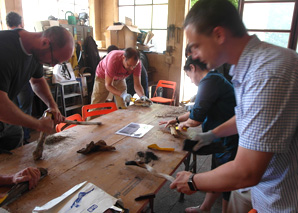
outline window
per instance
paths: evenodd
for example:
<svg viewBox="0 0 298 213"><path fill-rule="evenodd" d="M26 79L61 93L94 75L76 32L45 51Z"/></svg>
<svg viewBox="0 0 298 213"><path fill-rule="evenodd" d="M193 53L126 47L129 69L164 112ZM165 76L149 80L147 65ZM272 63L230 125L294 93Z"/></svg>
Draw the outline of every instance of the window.
<svg viewBox="0 0 298 213"><path fill-rule="evenodd" d="M141 30L146 32L151 31L154 35L154 36L148 45L152 46L151 51L162 52L166 50L167 33L168 5L168 0L119 0L119 22L125 23L125 17L128 17L132 19L133 25L135 25Z"/></svg>
<svg viewBox="0 0 298 213"><path fill-rule="evenodd" d="M255 34L263 41L287 48L296 49L297 45L297 27L297 14L294 13L294 11L298 12L295 8L297 5L297 1L293 0L274 0L276 1L268 0L240 0L239 3L241 5L240 10L240 14L242 14L242 19L250 35Z"/></svg>
<svg viewBox="0 0 298 213"><path fill-rule="evenodd" d="M47 20L49 16L54 16L55 18L62 19L66 19L64 14L68 11L79 14L80 13L85 12L89 15L89 5L88 0L22 0L23 13L24 23L24 27L26 30L34 32L35 30L34 26L35 26L36 21ZM32 5L36 5L33 8ZM70 15L68 12L67 16Z"/></svg>

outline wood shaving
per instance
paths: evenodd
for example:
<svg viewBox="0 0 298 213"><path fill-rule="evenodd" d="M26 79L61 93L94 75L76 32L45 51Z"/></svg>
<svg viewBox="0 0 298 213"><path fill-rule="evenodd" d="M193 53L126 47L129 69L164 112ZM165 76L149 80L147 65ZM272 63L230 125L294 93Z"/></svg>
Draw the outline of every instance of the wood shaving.
<svg viewBox="0 0 298 213"><path fill-rule="evenodd" d="M57 143L62 141L66 138L69 138L69 136L65 136L57 135L59 136L52 135L48 135L50 136L46 137L45 144L49 145Z"/></svg>

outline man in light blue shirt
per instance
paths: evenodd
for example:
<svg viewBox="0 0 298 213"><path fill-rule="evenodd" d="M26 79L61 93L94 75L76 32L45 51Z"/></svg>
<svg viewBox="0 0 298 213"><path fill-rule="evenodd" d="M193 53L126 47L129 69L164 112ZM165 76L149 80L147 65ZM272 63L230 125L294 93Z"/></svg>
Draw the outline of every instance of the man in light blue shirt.
<svg viewBox="0 0 298 213"><path fill-rule="evenodd" d="M198 58L207 64L209 69L217 67L224 63L234 64L229 73L233 76L232 82L234 86L237 104L234 117L225 123L209 132L195 135L192 139L198 141L196 149L208 144L215 138L227 136L239 132L239 146L235 160L225 164L214 170L192 176L189 172L180 172L170 187L184 193L190 194L194 192L190 190L189 184L195 184L196 188L203 191L227 191L252 186L251 193L253 208L260 212L298 212L298 71L298 56L295 51L275 46L261 41L255 36L249 36L234 6L226 0L201 0L192 7L187 17L184 24L193 58Z"/></svg>

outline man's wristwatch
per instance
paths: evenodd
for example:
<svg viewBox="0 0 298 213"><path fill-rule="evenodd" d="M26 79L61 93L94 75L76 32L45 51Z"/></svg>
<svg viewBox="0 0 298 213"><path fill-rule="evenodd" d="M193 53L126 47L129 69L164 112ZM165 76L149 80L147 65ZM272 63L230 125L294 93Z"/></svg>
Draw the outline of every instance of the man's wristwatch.
<svg viewBox="0 0 298 213"><path fill-rule="evenodd" d="M181 123L180 122L177 116L176 119L177 124Z"/></svg>
<svg viewBox="0 0 298 213"><path fill-rule="evenodd" d="M199 191L196 186L193 180L193 178L195 174L193 174L195 173L191 174L188 181L188 185L191 191Z"/></svg>

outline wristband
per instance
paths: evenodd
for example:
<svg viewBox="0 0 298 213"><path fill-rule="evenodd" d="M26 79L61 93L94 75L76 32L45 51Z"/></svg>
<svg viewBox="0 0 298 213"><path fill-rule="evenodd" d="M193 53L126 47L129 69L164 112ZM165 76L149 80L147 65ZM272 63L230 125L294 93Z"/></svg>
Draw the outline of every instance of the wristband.
<svg viewBox="0 0 298 213"><path fill-rule="evenodd" d="M188 181L188 185L191 191L199 191L199 188L198 190L193 180L193 178L195 174L193 174L195 173L191 174Z"/></svg>
<svg viewBox="0 0 298 213"><path fill-rule="evenodd" d="M177 124L179 124L181 122L177 119L179 118L177 116L176 119Z"/></svg>

